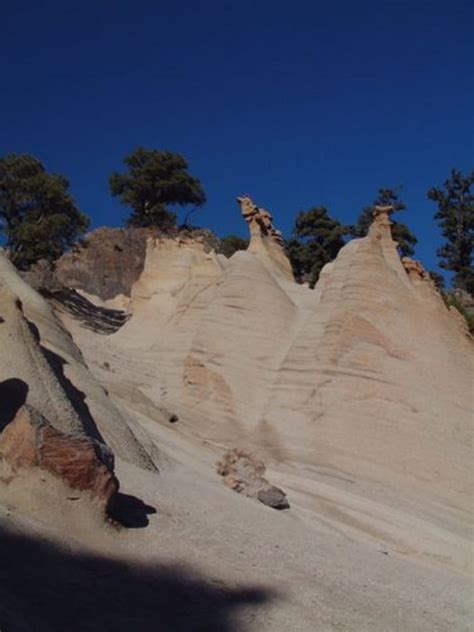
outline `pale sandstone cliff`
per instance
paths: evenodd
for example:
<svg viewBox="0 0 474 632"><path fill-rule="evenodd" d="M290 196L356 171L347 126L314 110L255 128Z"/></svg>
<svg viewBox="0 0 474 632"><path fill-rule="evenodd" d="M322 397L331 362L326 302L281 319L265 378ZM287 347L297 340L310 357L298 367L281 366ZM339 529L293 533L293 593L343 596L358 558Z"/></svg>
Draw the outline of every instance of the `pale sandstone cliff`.
<svg viewBox="0 0 474 632"><path fill-rule="evenodd" d="M0 402L8 422L24 398L50 420L28 421L21 410L0 441L0 527L4 564L0 570L0 626L15 627L22 612L22 631L83 630L87 620L102 628L149 630L150 622L172 629L301 630L468 630L472 617L472 511L469 486L472 479L472 342L459 316L447 309L419 263L400 259L390 233L388 210L380 208L367 238L350 242L324 270L314 291L295 283L271 217L248 200L240 202L251 232L250 249L225 259L193 235L148 238L139 277L120 278L125 265L118 252L113 264L115 291L128 291L128 318L106 310L122 301L121 297L101 298L93 294L114 286L89 277L94 265L100 271L99 249L77 268L88 272L78 284L98 306L92 314L86 300L82 309L73 295L57 296L51 305L30 289L0 255ZM216 460L230 455L246 455L246 449L255 454L256 475L267 467L268 481L284 490L291 508L281 513L227 490L214 470ZM107 455L97 461L81 399L103 438L116 451L116 471L132 511L128 524L147 528L122 531L93 522L77 490L84 488L107 503L116 486ZM248 479L247 455L237 470L222 470L239 489ZM216 607L224 601L233 614L215 622ZM47 537L56 543L43 557L37 546ZM160 476L149 470L150 454L160 466ZM16 467L26 458L32 459L31 472ZM75 263L66 275L73 287ZM57 541L65 546L58 558Z"/></svg>
<svg viewBox="0 0 474 632"><path fill-rule="evenodd" d="M443 303L428 276L415 263L401 262L390 232L389 208L377 208L368 237L347 243L336 260L324 268L314 292L293 282L290 266L269 214L255 206L248 198L239 198L243 217L249 223L251 238L248 252L238 252L227 261L194 240L149 240L143 273L132 288L131 318L117 333L99 342L101 352L115 371L105 378L123 394L129 389L135 399L176 412L187 432L217 445L257 446L273 460L304 462L314 466L411 489L418 485L438 497L468 507L471 466L472 398L470 387L473 364L472 341Z"/></svg>

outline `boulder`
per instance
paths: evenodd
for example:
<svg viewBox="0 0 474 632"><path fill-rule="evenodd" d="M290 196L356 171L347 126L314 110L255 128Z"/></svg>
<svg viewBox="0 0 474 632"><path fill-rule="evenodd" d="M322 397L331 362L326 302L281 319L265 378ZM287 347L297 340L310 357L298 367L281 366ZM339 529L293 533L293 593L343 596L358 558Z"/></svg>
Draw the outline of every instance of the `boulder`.
<svg viewBox="0 0 474 632"><path fill-rule="evenodd" d="M257 497L259 501L268 506L280 510L289 508L289 504L285 493L281 489L274 486L272 486L267 489L263 489L258 492Z"/></svg>
<svg viewBox="0 0 474 632"><path fill-rule="evenodd" d="M217 473L224 477L224 483L231 489L248 497L257 499L264 504L275 509L286 509L290 507L285 494L282 490L270 484L264 476L266 466L262 461L257 459L251 454L239 449L234 449L226 452L222 458L217 464Z"/></svg>
<svg viewBox="0 0 474 632"><path fill-rule="evenodd" d="M113 454L107 447L95 440L84 435L65 434L52 426L40 413L30 406L24 405L17 413L13 420L6 427L0 436L0 455L14 470L20 467L38 467L48 471L59 478L69 487L86 492L104 508L108 509L119 487L118 481L113 472L114 462Z"/></svg>

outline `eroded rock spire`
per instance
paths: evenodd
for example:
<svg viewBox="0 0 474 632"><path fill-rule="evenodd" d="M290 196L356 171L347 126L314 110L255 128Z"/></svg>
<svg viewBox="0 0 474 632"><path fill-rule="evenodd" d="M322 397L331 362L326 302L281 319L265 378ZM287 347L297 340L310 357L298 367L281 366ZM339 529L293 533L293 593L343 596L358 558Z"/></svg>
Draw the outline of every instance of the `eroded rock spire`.
<svg viewBox="0 0 474 632"><path fill-rule="evenodd" d="M281 246L283 246L283 240L282 233L274 227L272 215L266 210L255 205L250 197L245 196L236 198L239 204L240 204L242 216L249 225L251 236L251 238L255 236L262 237L268 237L272 239Z"/></svg>
<svg viewBox="0 0 474 632"><path fill-rule="evenodd" d="M243 217L249 226L250 234L250 240L248 251L262 256L262 260L267 266L271 263L272 271L276 272L277 270L290 280L294 280L291 265L286 255L284 247L284 240L281 232L274 227L272 215L266 210L255 205L250 197L247 196L237 197Z"/></svg>

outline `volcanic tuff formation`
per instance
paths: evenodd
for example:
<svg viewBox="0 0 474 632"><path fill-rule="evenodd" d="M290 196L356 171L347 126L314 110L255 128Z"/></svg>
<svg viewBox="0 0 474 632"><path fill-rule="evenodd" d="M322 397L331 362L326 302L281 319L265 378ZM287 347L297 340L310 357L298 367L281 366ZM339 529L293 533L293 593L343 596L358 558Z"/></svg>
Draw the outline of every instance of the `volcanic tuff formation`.
<svg viewBox="0 0 474 632"><path fill-rule="evenodd" d="M261 618L248 618L248 629L284 630L297 621L295 629L394 629L448 630L453 621L466 622L466 585L460 574L472 569L472 392L473 342L459 313L447 308L420 263L399 257L390 231L390 208L377 207L368 237L349 242L323 271L314 291L295 283L282 241L270 214L245 197L237 199L251 235L248 251L237 251L229 260L215 252L204 235L184 231L171 236L103 230L58 263L54 299L49 303L23 281L0 253L0 401L2 405L0 451L27 433L36 449L36 465L43 457L41 440L46 428L54 428L49 473L58 476L58 462L66 485L79 479L71 469L78 444L86 448L77 460L94 489L115 489L108 454L115 452L119 479L133 496L150 498L160 509L148 540L121 540L132 552L166 549L171 557L213 555L205 561L210 574L249 578L258 556L259 579L298 587L291 604L267 606ZM213 466L229 449L233 455L256 455L257 471L268 470L268 480L285 490L291 509L278 513L228 491L219 481ZM24 513L39 508L30 502L38 480L19 472L17 482L0 458L0 508L28 481L29 501L19 505ZM331 594L340 589L351 612L314 595L331 583ZM25 425L20 408L26 403L43 421ZM390 581L383 561L365 558L370 550L391 556ZM281 567L264 552L278 547ZM245 479L234 463L225 476ZM369 597L360 594L367 576L372 582ZM87 446L99 446L97 462ZM59 456L53 451L71 439ZM241 555L248 550L250 558L244 564ZM247 461L237 465L246 474ZM317 568L325 579L314 579ZM419 605L428 608L421 617Z"/></svg>
<svg viewBox="0 0 474 632"><path fill-rule="evenodd" d="M239 251L228 260L193 240L149 239L143 272L131 289L130 319L116 334L92 342L114 371L106 378L108 387L124 396L127 390L142 402L176 412L189 433L218 445L238 445L251 450L256 446L270 459L284 462L292 460L414 490L417 485L437 497L469 505L470 467L472 343L458 319L447 310L427 274L414 262L401 262L390 232L389 208L378 208L368 237L347 243L335 261L324 268L314 292L294 283L278 232L273 227L270 214L254 206L248 198L239 198L245 220L250 224L251 241L247 252ZM87 355L87 341L77 338Z"/></svg>

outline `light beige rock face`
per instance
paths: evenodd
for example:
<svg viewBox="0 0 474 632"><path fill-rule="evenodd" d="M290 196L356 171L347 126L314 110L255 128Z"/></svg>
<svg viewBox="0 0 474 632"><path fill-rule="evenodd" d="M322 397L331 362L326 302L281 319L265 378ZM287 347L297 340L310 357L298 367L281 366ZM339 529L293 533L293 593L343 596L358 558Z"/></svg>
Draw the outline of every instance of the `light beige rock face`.
<svg viewBox="0 0 474 632"><path fill-rule="evenodd" d="M316 289L320 294L320 303L300 329L280 369L262 419L272 427L296 458L361 477L413 490L417 485L450 502L469 508L472 447L472 382L473 356L472 341L465 336L443 303L430 280L415 272L407 275L398 257L386 216L377 215L368 237L348 244L328 270L324 271Z"/></svg>
<svg viewBox="0 0 474 632"><path fill-rule="evenodd" d="M457 316L448 310L419 263L400 260L390 229L389 209L380 209L367 237L347 243L335 261L325 267L314 290L298 285L284 273L277 260L257 238L257 249L236 252L229 260L216 255L194 240L149 239L142 275L131 290L130 319L114 334L102 337L82 328L68 315L62 315L92 370L115 399L163 442L173 455L184 454L183 463L192 463L201 474L211 451L211 464L231 447L253 454L268 466L268 479L287 493L291 511L306 523L394 547L400 554L441 562L464 572L472 566L469 540L472 518L470 487L472 479L472 405L473 343ZM169 425L172 414L180 419Z"/></svg>
<svg viewBox="0 0 474 632"><path fill-rule="evenodd" d="M250 228L251 240L248 252L238 252L226 262L194 241L149 240L144 271L132 291L132 318L115 334L104 340L99 350L115 370L107 379L108 386L153 405L177 413L185 432L219 446L239 445L247 449L257 448L275 462L297 462L410 490L418 485L438 497L468 507L471 475L472 407L471 383L473 364L472 341L446 307L420 264L399 258L390 230L389 208L378 207L368 237L348 243L333 263L326 266L314 291L295 284L285 272L290 267L269 214L256 207L249 198L240 198L242 213Z"/></svg>

